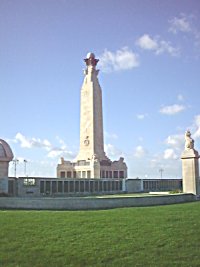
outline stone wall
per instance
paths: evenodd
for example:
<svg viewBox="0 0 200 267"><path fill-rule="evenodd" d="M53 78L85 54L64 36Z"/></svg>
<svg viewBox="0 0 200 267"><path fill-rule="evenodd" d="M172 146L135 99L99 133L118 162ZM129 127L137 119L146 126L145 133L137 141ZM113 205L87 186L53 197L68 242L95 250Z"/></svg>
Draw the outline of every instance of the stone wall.
<svg viewBox="0 0 200 267"><path fill-rule="evenodd" d="M195 201L197 197L192 194L181 194L177 195L157 196L136 197L132 197L104 198L93 198L95 197L87 198L79 197L57 198L18 198L14 197L12 198L4 197L0 198L0 209L24 209L47 210L88 210L107 209L127 207L138 207L158 205L162 205L182 203Z"/></svg>
<svg viewBox="0 0 200 267"><path fill-rule="evenodd" d="M131 193L142 192L143 190L143 180L139 179L126 179L126 191L127 193Z"/></svg>
<svg viewBox="0 0 200 267"><path fill-rule="evenodd" d="M129 179L131 178L125 179L80 179L56 178L36 177L38 178L30 177L22 177L20 178L9 178L9 196L29 197L66 196L94 195L103 194L127 192L127 193L148 192L155 191L153 192L166 191L182 191L182 179Z"/></svg>
<svg viewBox="0 0 200 267"><path fill-rule="evenodd" d="M12 180L17 186L17 191L14 195L10 192L9 196L30 197L40 197L57 196L55 197L62 196L69 196L92 195L116 193L121 193L123 190L123 183L122 179L71 179L61 178L63 179L55 178L47 178L21 177L15 180L11 179L9 180L10 185Z"/></svg>

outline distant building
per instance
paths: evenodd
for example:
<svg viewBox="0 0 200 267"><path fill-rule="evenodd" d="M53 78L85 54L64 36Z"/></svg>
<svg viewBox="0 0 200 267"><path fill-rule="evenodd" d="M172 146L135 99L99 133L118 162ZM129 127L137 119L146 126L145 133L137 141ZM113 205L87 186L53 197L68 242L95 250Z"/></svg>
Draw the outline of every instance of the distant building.
<svg viewBox="0 0 200 267"><path fill-rule="evenodd" d="M98 61L93 53L88 53L87 58L84 60L86 64L86 68L84 72L85 76L81 91L81 101L80 124L80 149L77 157L74 162L66 161L61 157L61 162L57 167L57 178L113 178L121 179L127 177L127 167L123 157L116 161L111 161L106 155L104 149L103 126L102 103L102 93L97 76L99 71L96 68Z"/></svg>

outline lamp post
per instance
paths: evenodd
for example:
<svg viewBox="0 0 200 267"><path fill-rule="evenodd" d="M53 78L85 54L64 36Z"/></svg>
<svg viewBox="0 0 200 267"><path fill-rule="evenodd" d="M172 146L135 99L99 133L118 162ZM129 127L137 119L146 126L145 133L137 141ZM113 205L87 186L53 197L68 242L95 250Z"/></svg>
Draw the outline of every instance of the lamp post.
<svg viewBox="0 0 200 267"><path fill-rule="evenodd" d="M28 161L25 159L24 160L24 174L26 177L26 165Z"/></svg>
<svg viewBox="0 0 200 267"><path fill-rule="evenodd" d="M160 170L159 168L159 171L161 175L161 179L162 179L162 175L164 171L165 170L161 168Z"/></svg>
<svg viewBox="0 0 200 267"><path fill-rule="evenodd" d="M19 162L19 160L17 159L13 159L14 169L14 175L16 178L17 165Z"/></svg>

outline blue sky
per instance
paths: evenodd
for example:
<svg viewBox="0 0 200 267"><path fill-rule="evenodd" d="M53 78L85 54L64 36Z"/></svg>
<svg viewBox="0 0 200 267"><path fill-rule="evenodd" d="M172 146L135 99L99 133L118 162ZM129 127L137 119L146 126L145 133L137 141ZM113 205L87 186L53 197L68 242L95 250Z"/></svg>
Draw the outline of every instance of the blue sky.
<svg viewBox="0 0 200 267"><path fill-rule="evenodd" d="M83 80L84 59L87 53L91 51L100 59L98 66L100 70L99 79L103 94L103 104L105 151L113 161L123 155L128 166L129 177L150 178L160 178L159 170L163 168L163 178L181 178L181 165L180 156L184 148L184 132L189 128L195 140L195 148L200 151L200 73L200 2L196 0L170 0L166 1L154 0L110 0L105 1L89 0L82 1L74 0L0 0L0 82L1 128L0 137L8 142L13 150L15 157L19 159L17 167L17 176L24 175L24 159L28 160L26 173L30 176L56 176L56 166L61 156L71 160L77 155L79 148L79 115L80 91ZM10 163L10 176L14 175L14 165Z"/></svg>

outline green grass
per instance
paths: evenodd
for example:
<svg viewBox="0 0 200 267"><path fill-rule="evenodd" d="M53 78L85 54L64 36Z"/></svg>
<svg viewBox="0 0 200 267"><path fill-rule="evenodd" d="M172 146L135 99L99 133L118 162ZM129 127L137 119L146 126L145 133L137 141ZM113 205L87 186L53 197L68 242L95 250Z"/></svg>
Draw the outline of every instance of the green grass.
<svg viewBox="0 0 200 267"><path fill-rule="evenodd" d="M83 266L113 266L117 267L140 266L144 267L151 266L167 267L172 266L200 266L200 201L195 203L141 208L130 208L95 211L61 211L57 212L53 211L0 211L0 266L7 267L13 266L24 267L30 267L72 266L76 267Z"/></svg>

